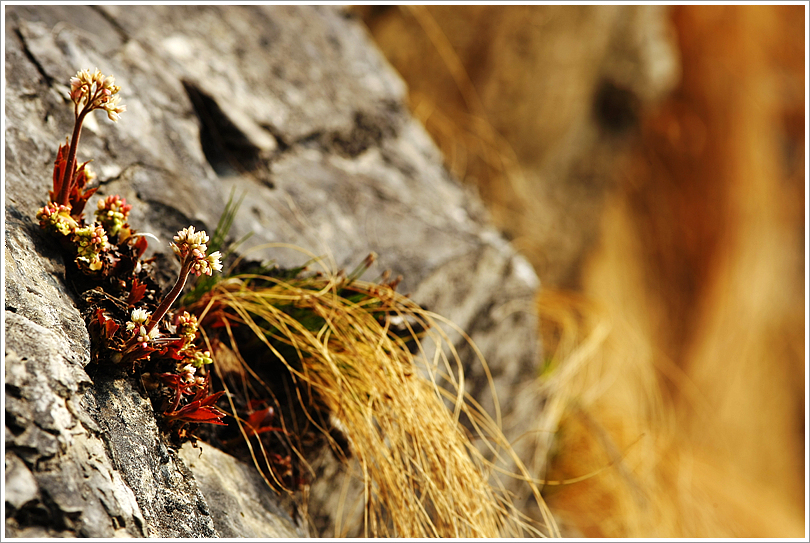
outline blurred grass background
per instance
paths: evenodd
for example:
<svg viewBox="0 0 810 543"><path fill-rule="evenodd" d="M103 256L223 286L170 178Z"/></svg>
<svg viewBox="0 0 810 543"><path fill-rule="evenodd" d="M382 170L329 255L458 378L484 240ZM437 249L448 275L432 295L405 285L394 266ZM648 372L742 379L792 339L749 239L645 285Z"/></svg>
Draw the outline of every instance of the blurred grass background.
<svg viewBox="0 0 810 543"><path fill-rule="evenodd" d="M537 303L548 367L537 383L550 391L563 418L545 480L563 482L597 471L585 480L547 486L543 494L571 534L612 537L800 537L806 533L805 502L805 273L805 99L805 6L477 6L362 6L353 8L409 87L410 106L444 152L449 170L481 193L495 222L534 265L543 284Z"/></svg>

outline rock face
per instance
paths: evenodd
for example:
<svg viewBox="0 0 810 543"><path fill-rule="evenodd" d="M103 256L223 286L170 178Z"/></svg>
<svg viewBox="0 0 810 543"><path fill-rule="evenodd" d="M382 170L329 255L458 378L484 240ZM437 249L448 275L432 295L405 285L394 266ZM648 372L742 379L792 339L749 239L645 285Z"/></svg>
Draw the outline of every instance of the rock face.
<svg viewBox="0 0 810 543"><path fill-rule="evenodd" d="M162 443L150 405L123 379L87 376L89 337L64 276L64 264L56 245L41 233L34 217L47 196L56 149L73 127L66 86L77 69L96 67L116 77L127 110L115 126L100 115L85 124L78 159L93 158L100 186L97 196L119 194L133 205L130 224L163 240L149 247L165 253L173 233L187 225L213 229L231 190L247 194L231 231L235 238L254 232L247 246L274 243L294 244L330 260L336 268L352 268L371 250L379 254L377 269L404 275L401 290L469 332L488 360L507 421L506 434L511 440L543 423L529 387L536 371L538 348L531 300L538 283L532 269L489 224L481 204L445 172L438 150L404 107L405 86L373 47L359 24L339 8L286 6L9 6L6 10L5 318L6 362L6 534L10 536L166 537L261 536L300 537L307 532L283 513L251 472L226 454L209 448L177 454ZM328 534L337 502L333 484L324 479L313 487L310 514L319 520L314 531ZM481 370L467 349L465 359L469 389L490 411L493 405ZM265 248L249 254L288 266L303 264L309 256L280 248ZM547 443L523 441L525 448L545 450Z"/></svg>

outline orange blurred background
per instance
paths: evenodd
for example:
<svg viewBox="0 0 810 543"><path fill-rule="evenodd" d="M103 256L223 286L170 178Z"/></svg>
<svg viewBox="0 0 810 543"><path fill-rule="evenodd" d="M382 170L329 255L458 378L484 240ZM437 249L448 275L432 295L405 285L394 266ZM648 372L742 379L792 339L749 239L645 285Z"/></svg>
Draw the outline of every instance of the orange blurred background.
<svg viewBox="0 0 810 543"><path fill-rule="evenodd" d="M544 495L569 535L617 537L806 537L805 262L805 58L806 6L476 6L365 6L354 8L410 89L410 106L445 154L449 169L480 192L497 224L534 265L543 285L537 304L550 369L537 382L556 398L562 419L545 479L550 480Z"/></svg>

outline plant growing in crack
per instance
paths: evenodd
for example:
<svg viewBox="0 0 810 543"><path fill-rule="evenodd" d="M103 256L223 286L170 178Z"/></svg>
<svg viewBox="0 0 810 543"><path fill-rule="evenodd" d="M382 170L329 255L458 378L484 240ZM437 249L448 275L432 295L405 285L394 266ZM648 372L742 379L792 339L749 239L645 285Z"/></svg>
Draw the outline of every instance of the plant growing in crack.
<svg viewBox="0 0 810 543"><path fill-rule="evenodd" d="M126 105L120 105L119 86L115 85L113 75L106 77L97 69L91 74L88 69L80 71L70 80L71 86L70 98L74 105L74 115L75 119L72 137L58 149L53 181L53 190L50 194L51 202L59 211L68 211L71 217L80 218L87 200L97 189L82 190L94 177L87 167L88 161L77 167L76 156L84 119L93 111L100 109L106 111L109 119L115 122L126 109Z"/></svg>
<svg viewBox="0 0 810 543"><path fill-rule="evenodd" d="M99 69L79 71L70 81L70 98L74 111L73 135L58 149L53 172L53 187L49 194L50 201L36 213L41 227L59 240L75 266L66 266L66 270L86 305L84 313L92 339L92 359L97 364L109 362L129 374L137 373L152 384L151 395L161 406L167 430L180 434L189 422L221 424L224 413L214 406L222 393L209 394L209 377L204 367L212 362L210 352L199 349L196 317L188 314L173 315L171 309L186 284L189 275L209 275L221 269L220 252L208 254L206 233L191 226L178 232L171 246L181 261L179 276L173 288L161 299L159 286L153 276L154 259L142 259L147 248L146 234L138 234L127 222L132 206L116 194L99 199L94 215L95 221L88 224L84 217L85 206L98 187L89 187L95 177L88 166L89 161L79 164L76 158L84 120L95 110L104 110L111 121L118 121L127 106L120 104L119 87L112 76L105 77Z"/></svg>
<svg viewBox="0 0 810 543"><path fill-rule="evenodd" d="M213 271L221 271L221 253L217 251L207 254L209 237L205 231L195 232L194 226L190 226L178 232L170 245L175 253L181 259L181 269L176 283L152 315L142 310L133 310L131 319L127 326L128 330L136 330L124 346L121 357L129 355L131 359L134 354L136 360L148 353L150 346L159 336L158 325L182 292L191 273L196 276L205 275L211 276ZM199 367L198 363L190 367Z"/></svg>
<svg viewBox="0 0 810 543"><path fill-rule="evenodd" d="M38 211L37 216L42 227L51 233L66 238L75 250L77 264L86 272L98 272L104 265L103 257L110 247L104 221L95 225L84 225L83 212L89 198L96 192L97 188L84 188L96 177L88 167L89 161L77 165L76 157L83 124L88 114L99 109L106 111L110 120L117 121L126 109L126 105L120 105L119 86L115 85L113 75L106 77L97 69L92 73L86 69L77 73L71 80L70 98L74 105L74 127L72 137L66 140L65 144L59 146L53 172L53 189L49 192L50 202ZM125 222L130 206L116 196L108 199L107 207L115 212L122 223L109 234L116 235Z"/></svg>

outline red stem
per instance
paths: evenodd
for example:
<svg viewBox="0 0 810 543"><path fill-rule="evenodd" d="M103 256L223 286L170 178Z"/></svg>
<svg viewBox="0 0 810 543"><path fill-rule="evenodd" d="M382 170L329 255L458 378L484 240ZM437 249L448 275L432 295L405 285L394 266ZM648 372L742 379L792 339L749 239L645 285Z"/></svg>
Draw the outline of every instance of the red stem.
<svg viewBox="0 0 810 543"><path fill-rule="evenodd" d="M92 96L88 96L85 104L81 112L78 112L78 101L74 107L74 112L76 119L70 146L68 154L66 167L63 178L62 186L57 197L57 204L63 205L67 205L74 181L76 165L76 154L81 133L83 121L87 114L96 109L92 106L103 92L103 88L95 83L96 91Z"/></svg>
<svg viewBox="0 0 810 543"><path fill-rule="evenodd" d="M174 286L161 303L157 309L148 320L145 326L147 332L147 336L160 321L181 293L185 285L194 260L190 253L182 263L180 274Z"/></svg>
<svg viewBox="0 0 810 543"><path fill-rule="evenodd" d="M76 154L81 133L82 126L84 118L90 110L85 108L77 116L68 154L66 166L60 191L57 197L56 203L62 205L68 205L69 196L72 189L75 174L76 164Z"/></svg>
<svg viewBox="0 0 810 543"><path fill-rule="evenodd" d="M154 327L155 328L182 291L184 287L194 261L190 253L183 262L181 266L180 274L174 286L161 303L155 312L150 317L145 324L146 333L147 337ZM138 332L136 329L134 336L127 341L122 352L128 352L137 344Z"/></svg>

